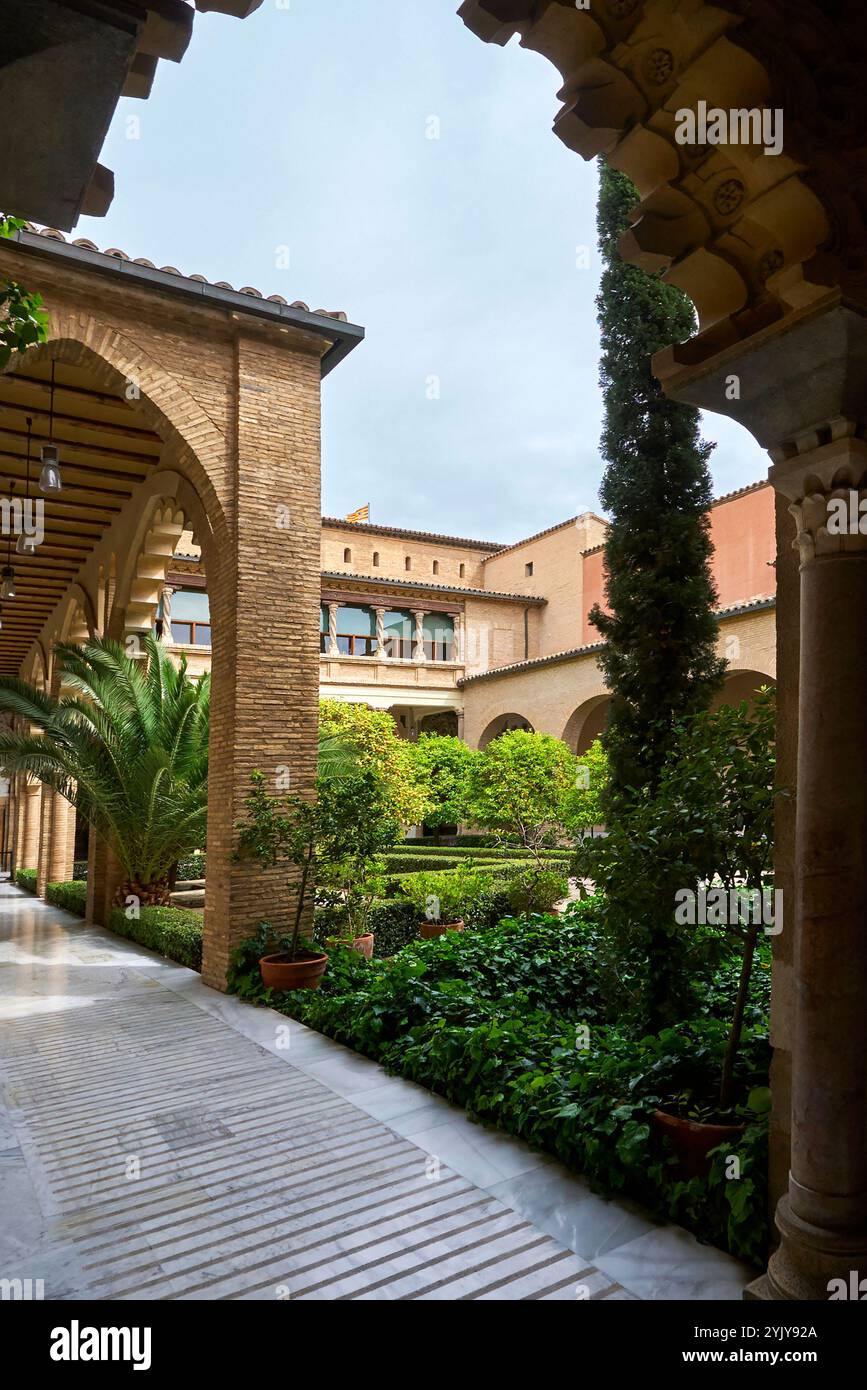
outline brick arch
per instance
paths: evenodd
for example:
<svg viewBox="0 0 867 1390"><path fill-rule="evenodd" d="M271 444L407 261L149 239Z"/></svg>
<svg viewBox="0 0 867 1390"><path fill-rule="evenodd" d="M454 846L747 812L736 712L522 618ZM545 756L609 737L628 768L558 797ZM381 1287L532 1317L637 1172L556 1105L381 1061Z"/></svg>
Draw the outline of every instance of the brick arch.
<svg viewBox="0 0 867 1390"><path fill-rule="evenodd" d="M484 730L479 739L478 747L481 751L489 744L505 732L519 729L534 733L534 727L525 716L511 712L507 712L499 715L491 721Z"/></svg>
<svg viewBox="0 0 867 1390"><path fill-rule="evenodd" d="M132 404L163 441L162 465L186 479L200 500L212 533L228 544L231 530L213 480L225 474L228 446L226 437L199 403L151 355L139 347L129 335L118 332L91 315L81 315L61 310L51 315L48 341L15 355L14 370L25 370L44 361L66 362L89 370L97 381L116 392L125 393L132 382L137 392Z"/></svg>

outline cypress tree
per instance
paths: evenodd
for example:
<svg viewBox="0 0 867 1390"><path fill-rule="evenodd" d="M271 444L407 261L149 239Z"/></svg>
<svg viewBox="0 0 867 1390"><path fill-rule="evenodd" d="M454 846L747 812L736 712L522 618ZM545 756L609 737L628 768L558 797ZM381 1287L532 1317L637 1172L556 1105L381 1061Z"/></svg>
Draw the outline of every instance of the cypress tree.
<svg viewBox="0 0 867 1390"><path fill-rule="evenodd" d="M607 644L598 658L613 696L605 741L610 770L608 813L613 816L626 809L635 792L655 790L677 720L706 707L721 681L724 664L717 656L716 593L708 564L712 551L707 513L713 497L708 462L713 447L700 439L698 410L666 398L650 367L653 353L671 343L686 340L694 330L693 308L682 292L620 259L617 240L629 225L638 194L628 177L602 163L597 231L604 268L598 304L602 351L601 375L605 412L601 451L607 465L599 497L611 520L604 553L608 614L597 606L589 616Z"/></svg>
<svg viewBox="0 0 867 1390"><path fill-rule="evenodd" d="M708 514L713 492L707 463L713 448L700 439L698 411L666 398L651 368L652 353L671 343L686 340L695 329L692 305L680 291L620 259L619 237L629 225L638 194L628 177L602 163L597 227L604 270L598 304L602 348L601 377L605 410L602 451L606 466L600 497L610 522L605 551L607 614L596 606L590 616L606 644L598 657L612 697L604 743L611 771L604 804L607 824L616 828L606 846L601 842L598 881L605 884L604 924L618 980L629 974L637 985L641 1025L656 1029L681 1017L690 991L689 944L674 925L674 896L678 883L678 866L660 862L664 852L653 843L640 858L647 871L636 873L635 855L622 852L624 835L630 847L640 841L641 809L657 793L663 765L676 747L678 722L707 707L722 678L724 663L717 656L717 597L709 567L711 548Z"/></svg>

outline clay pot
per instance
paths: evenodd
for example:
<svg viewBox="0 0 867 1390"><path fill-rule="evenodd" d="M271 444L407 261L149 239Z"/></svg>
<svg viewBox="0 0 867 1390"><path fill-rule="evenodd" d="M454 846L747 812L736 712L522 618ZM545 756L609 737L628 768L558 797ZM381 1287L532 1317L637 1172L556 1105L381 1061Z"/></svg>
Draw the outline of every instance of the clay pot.
<svg viewBox="0 0 867 1390"><path fill-rule="evenodd" d="M678 1161L673 1173L682 1180L707 1176L711 1168L710 1151L727 1141L735 1143L744 1131L744 1126L735 1124L704 1124L656 1109L653 1115L652 1127L657 1137L668 1139Z"/></svg>
<svg viewBox="0 0 867 1390"><path fill-rule="evenodd" d="M366 934L366 935L356 938L350 943L350 948L360 954L364 959L369 960L373 959L374 947L374 934Z"/></svg>
<svg viewBox="0 0 867 1390"><path fill-rule="evenodd" d="M302 951L293 962L287 954L268 955L260 960L260 970L264 986L279 992L288 992L303 989L318 989L328 964L328 955Z"/></svg>
<svg viewBox="0 0 867 1390"><path fill-rule="evenodd" d="M423 921L419 926L421 939L426 940L436 939L444 935L448 931L461 932L465 931L465 924L463 920L452 923L435 922Z"/></svg>

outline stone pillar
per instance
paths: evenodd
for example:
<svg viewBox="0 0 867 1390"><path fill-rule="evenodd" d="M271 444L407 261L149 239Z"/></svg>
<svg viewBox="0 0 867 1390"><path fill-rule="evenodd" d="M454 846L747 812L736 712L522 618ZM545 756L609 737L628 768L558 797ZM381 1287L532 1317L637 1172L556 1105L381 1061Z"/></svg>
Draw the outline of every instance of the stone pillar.
<svg viewBox="0 0 867 1390"><path fill-rule="evenodd" d="M426 659L424 644L424 620L426 616L426 612L422 610L414 611L415 629L415 634L413 658L415 662L424 663Z"/></svg>
<svg viewBox="0 0 867 1390"><path fill-rule="evenodd" d="M171 627L171 610L174 588L168 585L164 585L161 594L161 605L160 609L162 621L161 643L172 644L173 638Z"/></svg>
<svg viewBox="0 0 867 1390"><path fill-rule="evenodd" d="M37 896L44 898L46 886L49 881L49 867L54 811L54 793L50 787L44 785L42 789L40 810L39 839L37 858Z"/></svg>
<svg viewBox="0 0 867 1390"><path fill-rule="evenodd" d="M336 603L328 603L329 615L329 656L339 656L338 635L338 616L340 605Z"/></svg>
<svg viewBox="0 0 867 1390"><path fill-rule="evenodd" d="M769 1264L768 1283L774 1298L827 1300L831 1279L867 1278L867 740L864 735L867 686L867 536L859 530L858 502L867 499L867 444L846 438L777 465L771 476L777 488L791 501L801 562L801 642L795 871L794 1011L792 1039L792 1141L789 1191L778 1204L776 1220L782 1243ZM853 533L828 532L833 503L854 497Z"/></svg>
<svg viewBox="0 0 867 1390"><path fill-rule="evenodd" d="M389 655L386 649L385 622L385 617L388 610L384 608L378 607L375 609L376 621L376 630L377 652L379 659L384 660L389 660Z"/></svg>
<svg viewBox="0 0 867 1390"><path fill-rule="evenodd" d="M291 351L266 328L238 327L236 340L237 452L233 460L231 529L224 543L206 555L213 630L211 727L203 967L204 982L223 990L233 950L265 920L281 933L291 924L300 872L283 863L272 869L234 861L238 821L244 818L252 771L260 771L271 794L280 793L288 775L291 790L306 798L315 795L318 726L321 575L321 523L319 425L321 367L318 349ZM308 895L304 927L312 927L312 895Z"/></svg>
<svg viewBox="0 0 867 1390"><path fill-rule="evenodd" d="M453 659L455 662L464 663L466 659L465 652L465 618L464 613L458 613L454 618L454 636Z"/></svg>

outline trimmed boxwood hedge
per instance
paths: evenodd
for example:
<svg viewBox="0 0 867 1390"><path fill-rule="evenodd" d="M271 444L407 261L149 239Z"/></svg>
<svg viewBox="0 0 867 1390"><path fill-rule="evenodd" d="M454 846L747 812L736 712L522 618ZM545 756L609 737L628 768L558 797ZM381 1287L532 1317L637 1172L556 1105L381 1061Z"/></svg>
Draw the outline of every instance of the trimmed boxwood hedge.
<svg viewBox="0 0 867 1390"><path fill-rule="evenodd" d="M501 858L532 857L529 851L517 844L501 845L488 847L470 848L462 846L447 846L439 847L419 841L404 841L397 850L385 852L389 855L396 854L403 856L419 857L423 856L440 861L444 858L455 859L461 861L470 858L481 861ZM566 861L570 859L571 851L567 848L549 848L540 851L540 858Z"/></svg>
<svg viewBox="0 0 867 1390"><path fill-rule="evenodd" d="M203 914L192 911L167 907L141 907L138 918L130 919L126 916L126 909L118 907L111 911L106 926L115 934L133 941L195 971L201 972L203 935Z"/></svg>
<svg viewBox="0 0 867 1390"><path fill-rule="evenodd" d="M47 885L45 895L46 901L63 910L82 917L86 915L87 889L86 882L76 880L72 881L51 883Z"/></svg>
<svg viewBox="0 0 867 1390"><path fill-rule="evenodd" d="M35 894L37 886L37 869L18 869L15 875L16 884L25 891Z"/></svg>

